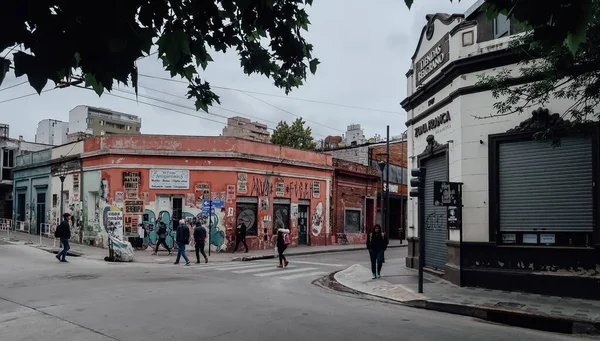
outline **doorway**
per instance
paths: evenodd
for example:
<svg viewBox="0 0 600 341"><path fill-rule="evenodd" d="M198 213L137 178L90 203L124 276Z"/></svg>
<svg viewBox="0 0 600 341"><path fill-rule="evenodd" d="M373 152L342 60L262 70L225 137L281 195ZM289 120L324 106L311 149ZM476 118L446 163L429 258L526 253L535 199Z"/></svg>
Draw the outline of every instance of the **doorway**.
<svg viewBox="0 0 600 341"><path fill-rule="evenodd" d="M308 232L309 228L308 224L309 224L308 214L309 210L309 205L299 205L298 208L298 245L309 245L309 234Z"/></svg>
<svg viewBox="0 0 600 341"><path fill-rule="evenodd" d="M40 235L41 231L41 226L46 223L46 192L39 192L41 193L37 193L36 210L36 229L37 227L36 234Z"/></svg>
<svg viewBox="0 0 600 341"><path fill-rule="evenodd" d="M183 211L183 197L177 196L178 197L174 197L176 196L172 197L172 210L173 230L176 230L179 225L179 221L182 217Z"/></svg>
<svg viewBox="0 0 600 341"><path fill-rule="evenodd" d="M15 220L18 221L25 221L26 217L26 194L24 193L18 193L17 196L17 207Z"/></svg>

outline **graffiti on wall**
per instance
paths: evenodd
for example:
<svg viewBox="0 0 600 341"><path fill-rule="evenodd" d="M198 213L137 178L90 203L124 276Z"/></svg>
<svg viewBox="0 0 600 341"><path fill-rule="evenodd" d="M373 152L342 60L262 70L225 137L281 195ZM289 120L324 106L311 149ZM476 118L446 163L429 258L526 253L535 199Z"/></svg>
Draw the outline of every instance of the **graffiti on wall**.
<svg viewBox="0 0 600 341"><path fill-rule="evenodd" d="M273 233L276 233L280 229L289 229L290 213L289 209L289 205L284 205L274 204L273 207L274 222L273 223Z"/></svg>
<svg viewBox="0 0 600 341"><path fill-rule="evenodd" d="M257 235L258 231L256 211L256 205L248 203L238 203L236 207L237 214L236 221L236 225L241 220L244 222L247 228L246 230L248 235Z"/></svg>
<svg viewBox="0 0 600 341"><path fill-rule="evenodd" d="M252 181L251 189L250 194L253 196L270 196L273 192L273 185L270 179L266 178L262 179L255 177Z"/></svg>
<svg viewBox="0 0 600 341"><path fill-rule="evenodd" d="M285 192L291 196L296 198L303 199L307 199L311 198L312 192L312 184L307 181L292 181L285 185Z"/></svg>
<svg viewBox="0 0 600 341"><path fill-rule="evenodd" d="M315 208L314 212L312 216L312 232L313 236L317 236L321 233L323 225L323 203L319 202Z"/></svg>

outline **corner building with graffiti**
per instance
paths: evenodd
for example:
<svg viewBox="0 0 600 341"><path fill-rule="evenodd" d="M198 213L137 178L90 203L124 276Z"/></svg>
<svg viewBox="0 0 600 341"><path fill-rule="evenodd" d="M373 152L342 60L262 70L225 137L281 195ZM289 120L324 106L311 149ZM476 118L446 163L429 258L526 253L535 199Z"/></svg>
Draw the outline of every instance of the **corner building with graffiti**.
<svg viewBox="0 0 600 341"><path fill-rule="evenodd" d="M479 1L464 14L428 14L407 73L407 95L401 104L407 112L408 168L422 167L426 169L422 197L410 199L408 205L408 255L405 262L408 267L417 268L421 259L426 269L456 284L506 290L524 291L542 294L600 299L600 273L599 186L594 185L600 181L599 130L597 122L584 124L580 129L574 129L569 117L561 117L574 103L551 98L542 108L528 108L523 114L499 115L493 105L503 99L494 97L489 87L479 83L480 75L493 76L504 70L511 71L516 85L525 84L518 63L521 59L508 48L511 38L522 29L501 14L496 19L488 19L481 7L484 1ZM552 141L535 139L534 134L549 128L561 142L559 147L552 146ZM446 197L459 202L452 207L446 205ZM434 187L434 181L447 182L446 186Z"/></svg>
<svg viewBox="0 0 600 341"><path fill-rule="evenodd" d="M83 228L91 237L84 238L94 245L105 246L107 233L114 233L126 240L140 236L140 227L152 245L157 239L156 233L159 222L165 223L169 231L168 244L172 244L175 231L180 219L201 221L205 227L210 226L210 246L213 251L232 251L235 244L235 228L241 218L247 228L246 240L251 251L273 249L272 236L278 228L291 229L293 245L326 245L329 239L330 192L333 167L331 156L234 138L218 137L196 137L152 135L93 137L83 141L82 166L82 195L84 211Z"/></svg>

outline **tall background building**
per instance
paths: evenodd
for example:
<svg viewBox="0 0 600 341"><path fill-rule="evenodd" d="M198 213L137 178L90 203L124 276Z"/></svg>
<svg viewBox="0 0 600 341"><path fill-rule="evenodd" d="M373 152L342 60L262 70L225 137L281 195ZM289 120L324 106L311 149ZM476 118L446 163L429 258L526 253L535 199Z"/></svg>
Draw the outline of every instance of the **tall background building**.
<svg viewBox="0 0 600 341"><path fill-rule="evenodd" d="M53 119L44 119L38 123L38 125L35 137L35 142L49 145L53 145L58 146L67 143L67 136L69 133L69 123Z"/></svg>
<svg viewBox="0 0 600 341"><path fill-rule="evenodd" d="M271 142L270 141L270 135L266 126L268 125L257 122L253 122L246 118L237 116L235 117L228 118L227 122L227 126L223 128L222 136L235 137L251 140L267 143Z"/></svg>
<svg viewBox="0 0 600 341"><path fill-rule="evenodd" d="M80 105L69 111L69 134L74 134L83 133L96 136L112 134L141 134L141 118L137 116L123 113L107 109Z"/></svg>

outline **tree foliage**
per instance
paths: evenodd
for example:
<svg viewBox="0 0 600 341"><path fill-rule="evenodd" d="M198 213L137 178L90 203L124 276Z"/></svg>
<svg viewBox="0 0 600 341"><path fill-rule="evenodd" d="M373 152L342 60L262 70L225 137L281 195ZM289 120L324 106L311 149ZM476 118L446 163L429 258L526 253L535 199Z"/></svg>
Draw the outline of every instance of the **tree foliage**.
<svg viewBox="0 0 600 341"><path fill-rule="evenodd" d="M278 145L290 147L303 150L313 150L317 147L312 136L312 131L310 127L304 127L305 121L301 118L297 118L290 126L284 121L282 121L278 124L271 137L271 142Z"/></svg>
<svg viewBox="0 0 600 341"><path fill-rule="evenodd" d="M587 38L578 47L577 53L573 54L571 47L566 44L558 44L550 37L541 36L539 32L531 31L523 35L515 37L510 45L514 52L520 54L523 58L517 73L505 69L495 76L481 76L479 83L490 86L494 97L501 100L493 105L498 113L492 116L520 113L533 107L545 106L551 100L562 100L572 103L564 112L560 113L577 125L587 122L600 114L597 109L600 102L600 0L593 0L588 8L591 13L592 19L587 26L585 34ZM540 131L541 136L551 135L551 131Z"/></svg>
<svg viewBox="0 0 600 341"><path fill-rule="evenodd" d="M242 69L247 74L259 73L273 79L274 85L288 92L304 83L309 69L314 74L320 61L312 56L313 46L305 41L302 34L310 24L305 7L312 5L312 0L103 0L78 1L58 0L43 1L34 0L4 0L0 13L0 52L9 49L7 55L0 55L0 84L9 70L13 69L17 77L26 75L31 85L39 94L50 80L61 87L84 82L86 87L92 87L98 95L113 88L115 82L134 86L137 94L138 72L135 61L150 54L153 46L157 46L158 57L172 77L180 76L189 82L187 97L196 99L196 108L206 110L214 102L220 103L217 95L212 92L209 83L201 77L201 73L213 59L209 53L235 50L239 56ZM10 53L14 56L12 61L7 57Z"/></svg>

